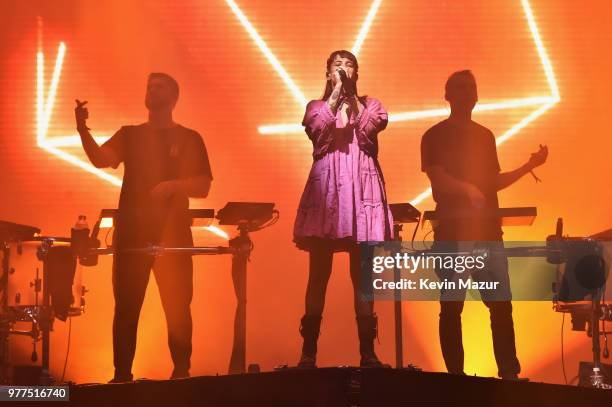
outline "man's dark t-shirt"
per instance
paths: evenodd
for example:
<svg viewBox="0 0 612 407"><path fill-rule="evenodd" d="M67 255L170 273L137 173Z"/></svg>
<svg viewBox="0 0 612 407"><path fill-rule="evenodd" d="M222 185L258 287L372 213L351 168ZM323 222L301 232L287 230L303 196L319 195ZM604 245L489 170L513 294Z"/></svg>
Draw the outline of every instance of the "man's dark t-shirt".
<svg viewBox="0 0 612 407"><path fill-rule="evenodd" d="M191 221L188 211L189 202L186 197L165 202L155 202L150 195L151 190L162 181L185 179L205 175L213 178L205 145L200 135L195 131L179 125L165 129L157 129L145 124L121 127L104 145L112 149L124 164L125 169L120 197L115 242L120 247L134 247L143 246L148 243L157 244L162 241L166 244L193 245L190 229Z"/></svg>
<svg viewBox="0 0 612 407"><path fill-rule="evenodd" d="M467 196L450 194L432 188L433 197L437 204L436 210L441 217L455 217L459 214L477 217L481 213L493 211L499 208L496 181L500 168L497 155L495 137L489 129L472 121L465 124L457 124L447 119L433 126L423 135L421 143L421 169L425 172L429 166L440 166L453 178L473 184L481 190L486 198L483 210L479 211L473 208ZM435 231L435 240L496 240L501 238L502 233L500 224L498 219L477 220L472 218L461 221L457 219L441 221Z"/></svg>

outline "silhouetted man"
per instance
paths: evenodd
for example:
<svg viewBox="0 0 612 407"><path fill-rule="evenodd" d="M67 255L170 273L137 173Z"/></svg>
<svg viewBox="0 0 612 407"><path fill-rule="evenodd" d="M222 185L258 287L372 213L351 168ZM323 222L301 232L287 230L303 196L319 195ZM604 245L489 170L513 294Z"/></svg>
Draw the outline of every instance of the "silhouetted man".
<svg viewBox="0 0 612 407"><path fill-rule="evenodd" d="M498 209L497 191L509 186L533 169L546 161L548 151L546 146L541 146L538 152L533 154L526 164L511 172L500 173L495 137L491 131L471 119L471 113L478 99L476 82L472 73L468 70L453 73L448 79L445 89L445 99L449 102L451 110L449 118L433 126L423 135L421 143L421 167L430 179L437 212L441 220L434 230L435 246L443 250L456 250L463 241L485 241L493 249L503 248L501 224L500 219L483 216ZM480 290L482 299L490 311L494 350L499 376L506 379L517 379L520 371L520 365L516 355L507 259L504 254L490 257L486 264L486 271L476 271L481 277L500 282L499 289L494 291ZM465 297L465 291L453 292L442 290L439 329L442 352L449 373L464 374L464 354L462 342L461 318ZM436 270L442 281L463 278L453 271ZM472 279L480 278L472 273Z"/></svg>
<svg viewBox="0 0 612 407"><path fill-rule="evenodd" d="M132 381L131 369L135 351L138 320L152 266L154 272L167 322L169 346L174 366L171 378L189 377L192 325L190 307L193 289L193 268L191 256L182 254L165 254L157 258L146 254L123 251L129 248L142 248L152 244L168 246L192 246L191 221L188 210L190 197L207 197L212 179L212 175L205 145L199 134L174 122L172 113L179 96L178 83L165 73L151 73L148 78L145 101L149 113L147 122L139 125L123 126L102 146L98 146L86 125L88 112L84 102L76 101L75 115L77 127L85 151L92 164L97 168L116 167L123 162L125 168L113 243L117 251L113 259L113 286L115 301L115 311L113 324L114 376L112 382Z"/></svg>

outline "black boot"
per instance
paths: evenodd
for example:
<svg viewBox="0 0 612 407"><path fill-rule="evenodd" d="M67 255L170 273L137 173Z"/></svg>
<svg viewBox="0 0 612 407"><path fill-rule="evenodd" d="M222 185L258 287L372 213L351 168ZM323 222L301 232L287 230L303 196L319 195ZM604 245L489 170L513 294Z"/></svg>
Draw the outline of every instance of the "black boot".
<svg viewBox="0 0 612 407"><path fill-rule="evenodd" d="M320 326L322 318L321 316L311 315L304 315L301 320L300 333L303 338L302 354L298 363L298 367L303 368L315 368L316 366L317 343L320 331Z"/></svg>
<svg viewBox="0 0 612 407"><path fill-rule="evenodd" d="M113 379L112 379L107 383L123 383L132 382L133 380L133 376L130 372L126 371L121 371L115 370L115 373Z"/></svg>
<svg viewBox="0 0 612 407"><path fill-rule="evenodd" d="M188 378L190 377L189 369L175 367L170 377L170 380Z"/></svg>
<svg viewBox="0 0 612 407"><path fill-rule="evenodd" d="M374 339L377 338L377 323L378 319L375 313L370 316L357 316L358 333L360 344L360 352L361 356L360 365L362 367L386 367L378 358L374 351Z"/></svg>

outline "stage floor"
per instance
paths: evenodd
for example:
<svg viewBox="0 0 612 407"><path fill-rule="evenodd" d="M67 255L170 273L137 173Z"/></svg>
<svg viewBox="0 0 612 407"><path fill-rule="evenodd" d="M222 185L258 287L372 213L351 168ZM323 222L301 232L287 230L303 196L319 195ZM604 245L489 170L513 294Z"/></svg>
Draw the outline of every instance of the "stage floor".
<svg viewBox="0 0 612 407"><path fill-rule="evenodd" d="M612 390L602 390L580 387L528 382L516 382L497 379L397 369L363 369L348 367L335 368L305 369L287 369L271 372L234 375L193 377L188 379L159 381L145 380L122 384L91 384L75 385L70 388L70 406L170 406L174 407L189 406L398 406L444 405L449 406L472 404L482 406L604 406L612 404Z"/></svg>

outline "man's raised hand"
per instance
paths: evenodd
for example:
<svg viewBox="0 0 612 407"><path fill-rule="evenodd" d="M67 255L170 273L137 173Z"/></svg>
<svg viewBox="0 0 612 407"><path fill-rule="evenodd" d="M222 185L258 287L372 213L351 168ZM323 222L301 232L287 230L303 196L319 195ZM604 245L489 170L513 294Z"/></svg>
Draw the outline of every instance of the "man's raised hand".
<svg viewBox="0 0 612 407"><path fill-rule="evenodd" d="M529 168L532 169L542 165L546 162L548 155L548 147L545 145L541 145L540 143L539 150L535 153L531 154L528 164Z"/></svg>
<svg viewBox="0 0 612 407"><path fill-rule="evenodd" d="M82 102L75 98L76 105L75 109L75 117L77 130L85 129L89 130L86 124L86 120L87 120L89 115L88 110L85 106L88 102L86 101Z"/></svg>

